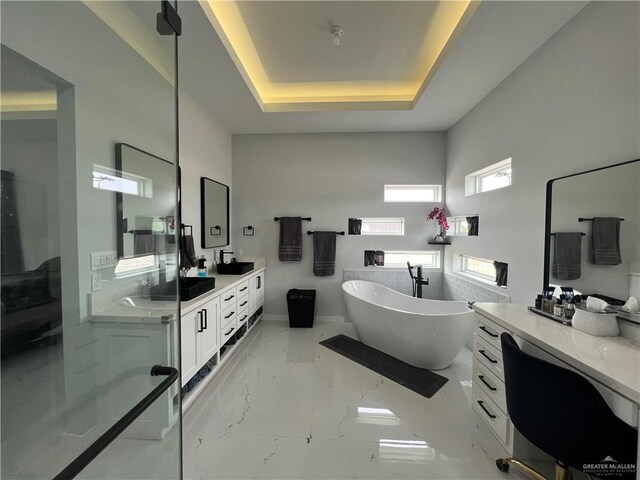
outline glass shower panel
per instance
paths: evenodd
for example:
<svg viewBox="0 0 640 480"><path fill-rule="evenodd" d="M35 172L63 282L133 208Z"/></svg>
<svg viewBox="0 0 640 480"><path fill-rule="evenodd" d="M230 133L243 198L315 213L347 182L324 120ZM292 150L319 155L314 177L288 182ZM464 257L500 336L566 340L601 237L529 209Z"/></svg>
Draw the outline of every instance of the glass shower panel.
<svg viewBox="0 0 640 480"><path fill-rule="evenodd" d="M66 477L101 479L181 479L181 408L179 382L170 382L172 370L179 368L179 307L175 280L177 272L177 208L175 36L158 34L157 25L161 1L115 1L0 2L1 26L1 278L2 307L1 316L1 477L9 479ZM106 447L105 434L122 422L139 402L156 390L160 394ZM96 457L76 473L65 469L72 463L100 450ZM151 375L153 365L165 366L159 375Z"/></svg>

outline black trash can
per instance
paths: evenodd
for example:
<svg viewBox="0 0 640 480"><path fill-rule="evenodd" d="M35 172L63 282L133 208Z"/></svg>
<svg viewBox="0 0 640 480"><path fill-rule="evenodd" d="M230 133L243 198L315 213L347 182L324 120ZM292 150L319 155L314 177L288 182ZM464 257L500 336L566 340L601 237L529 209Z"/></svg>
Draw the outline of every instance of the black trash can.
<svg viewBox="0 0 640 480"><path fill-rule="evenodd" d="M315 311L315 304L316 290L312 290L290 289L287 293L287 302L290 328L309 328L313 327Z"/></svg>

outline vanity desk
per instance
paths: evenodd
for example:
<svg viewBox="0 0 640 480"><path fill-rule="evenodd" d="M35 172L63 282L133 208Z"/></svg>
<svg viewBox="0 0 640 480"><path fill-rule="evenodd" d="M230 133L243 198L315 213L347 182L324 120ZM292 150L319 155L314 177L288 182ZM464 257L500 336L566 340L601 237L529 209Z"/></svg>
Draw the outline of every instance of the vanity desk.
<svg viewBox="0 0 640 480"><path fill-rule="evenodd" d="M625 337L595 337L530 312L525 305L501 303L477 303L472 306L475 311L472 406L473 438L491 458L515 457L544 465L549 459L519 434L511 423L507 412L500 335L503 331L512 334L523 351L583 375L596 387L615 414L629 424L637 427L640 404L640 343Z"/></svg>

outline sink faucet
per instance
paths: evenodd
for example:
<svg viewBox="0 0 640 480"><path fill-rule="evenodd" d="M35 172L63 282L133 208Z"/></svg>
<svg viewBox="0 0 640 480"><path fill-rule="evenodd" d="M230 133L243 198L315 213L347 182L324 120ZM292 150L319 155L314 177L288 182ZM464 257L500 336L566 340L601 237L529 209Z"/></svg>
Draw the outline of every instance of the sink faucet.
<svg viewBox="0 0 640 480"><path fill-rule="evenodd" d="M236 252L232 251L228 251L220 250L220 254L219 259L220 257L220 263L224 264L224 255L227 254L233 254Z"/></svg>

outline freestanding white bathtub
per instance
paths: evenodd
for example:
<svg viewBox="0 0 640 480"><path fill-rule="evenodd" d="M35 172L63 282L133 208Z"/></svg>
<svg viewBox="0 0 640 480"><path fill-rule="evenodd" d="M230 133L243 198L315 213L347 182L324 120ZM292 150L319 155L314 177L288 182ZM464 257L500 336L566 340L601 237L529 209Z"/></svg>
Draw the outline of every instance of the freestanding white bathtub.
<svg viewBox="0 0 640 480"><path fill-rule="evenodd" d="M348 313L362 342L414 366L432 370L444 369L450 365L469 339L473 328L474 313L468 306L467 302L459 301L440 301L414 298L373 282L354 280L341 284Z"/></svg>

